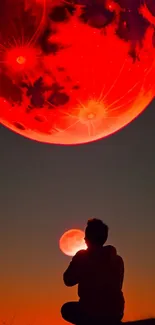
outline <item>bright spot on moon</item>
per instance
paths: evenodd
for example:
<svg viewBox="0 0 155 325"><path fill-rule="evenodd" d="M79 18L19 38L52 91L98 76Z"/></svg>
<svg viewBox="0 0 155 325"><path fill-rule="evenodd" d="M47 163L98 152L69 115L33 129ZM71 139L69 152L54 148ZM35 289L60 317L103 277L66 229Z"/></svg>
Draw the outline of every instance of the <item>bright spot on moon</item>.
<svg viewBox="0 0 155 325"><path fill-rule="evenodd" d="M26 60L25 57L21 56L17 57L17 60L16 60L18 64L24 64Z"/></svg>
<svg viewBox="0 0 155 325"><path fill-rule="evenodd" d="M59 243L60 250L66 255L70 256L74 256L79 250L86 249L87 247L85 242L84 237L85 236L84 231L77 229L73 229L66 231L61 237Z"/></svg>

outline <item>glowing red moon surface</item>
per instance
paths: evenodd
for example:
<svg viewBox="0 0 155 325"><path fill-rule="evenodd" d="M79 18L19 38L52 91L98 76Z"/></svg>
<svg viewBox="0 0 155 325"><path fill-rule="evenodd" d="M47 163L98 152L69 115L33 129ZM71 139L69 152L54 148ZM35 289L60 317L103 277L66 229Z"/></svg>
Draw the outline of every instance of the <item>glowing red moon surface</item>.
<svg viewBox="0 0 155 325"><path fill-rule="evenodd" d="M112 134L129 123L141 113L153 99L155 91L155 42L154 31L155 19L153 14L154 4L149 0L149 6L145 5L140 7L140 1L108 0L70 0L66 1L56 0L6 0L0 2L0 123L17 133L30 139L36 140L41 142L66 145L84 143L96 140Z"/></svg>
<svg viewBox="0 0 155 325"><path fill-rule="evenodd" d="M69 256L74 256L78 251L82 249L86 249L87 247L84 240L84 232L78 229L71 229L64 233L60 239L59 245L62 252L65 254Z"/></svg>

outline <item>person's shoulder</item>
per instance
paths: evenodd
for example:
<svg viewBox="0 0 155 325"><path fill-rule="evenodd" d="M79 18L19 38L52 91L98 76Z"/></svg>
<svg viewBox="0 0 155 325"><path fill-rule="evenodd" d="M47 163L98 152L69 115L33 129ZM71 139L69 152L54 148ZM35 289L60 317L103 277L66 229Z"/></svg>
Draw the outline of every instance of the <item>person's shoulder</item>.
<svg viewBox="0 0 155 325"><path fill-rule="evenodd" d="M87 250L82 249L84 250L80 250L74 255L74 259L78 260L76 259L80 260L78 259L83 259L87 254Z"/></svg>
<svg viewBox="0 0 155 325"><path fill-rule="evenodd" d="M75 255L76 256L85 256L87 254L87 250L81 249L83 250L79 250Z"/></svg>
<svg viewBox="0 0 155 325"><path fill-rule="evenodd" d="M123 261L123 257L117 253L116 256L117 260L119 261Z"/></svg>
<svg viewBox="0 0 155 325"><path fill-rule="evenodd" d="M120 255L116 255L116 264L123 269L124 267L124 263L123 259Z"/></svg>
<svg viewBox="0 0 155 325"><path fill-rule="evenodd" d="M103 246L103 250L107 252L108 253L112 254L113 255L117 255L117 251L115 247L111 245L105 245L107 246Z"/></svg>

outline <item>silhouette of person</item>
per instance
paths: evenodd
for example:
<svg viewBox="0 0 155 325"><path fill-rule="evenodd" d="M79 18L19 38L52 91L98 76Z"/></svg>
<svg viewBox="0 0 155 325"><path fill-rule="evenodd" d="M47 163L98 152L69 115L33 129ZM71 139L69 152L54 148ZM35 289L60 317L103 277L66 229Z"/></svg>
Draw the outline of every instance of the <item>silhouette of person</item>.
<svg viewBox="0 0 155 325"><path fill-rule="evenodd" d="M122 258L117 253L116 248L110 245L103 246L108 238L108 226L98 219L89 219L85 231L85 241L88 249L77 252L73 258L69 266L63 275L63 279L66 286L71 287L78 284L78 291L79 301L75 302L68 302L63 305L61 309L61 312L63 319L73 324L80 325L92 324L96 325L101 324L113 324L120 323L123 317L124 311L124 305L125 303L122 288L124 276L124 263Z"/></svg>

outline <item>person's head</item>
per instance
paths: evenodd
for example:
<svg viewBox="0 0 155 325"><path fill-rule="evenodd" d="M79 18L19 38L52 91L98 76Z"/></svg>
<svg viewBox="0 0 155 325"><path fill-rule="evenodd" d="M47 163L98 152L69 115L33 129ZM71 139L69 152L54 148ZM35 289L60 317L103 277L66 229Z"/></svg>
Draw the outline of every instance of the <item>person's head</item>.
<svg viewBox="0 0 155 325"><path fill-rule="evenodd" d="M88 247L93 245L102 246L104 245L108 237L108 231L109 229L107 225L100 220L95 218L91 219L89 219L87 223L87 226L85 230L85 240Z"/></svg>

